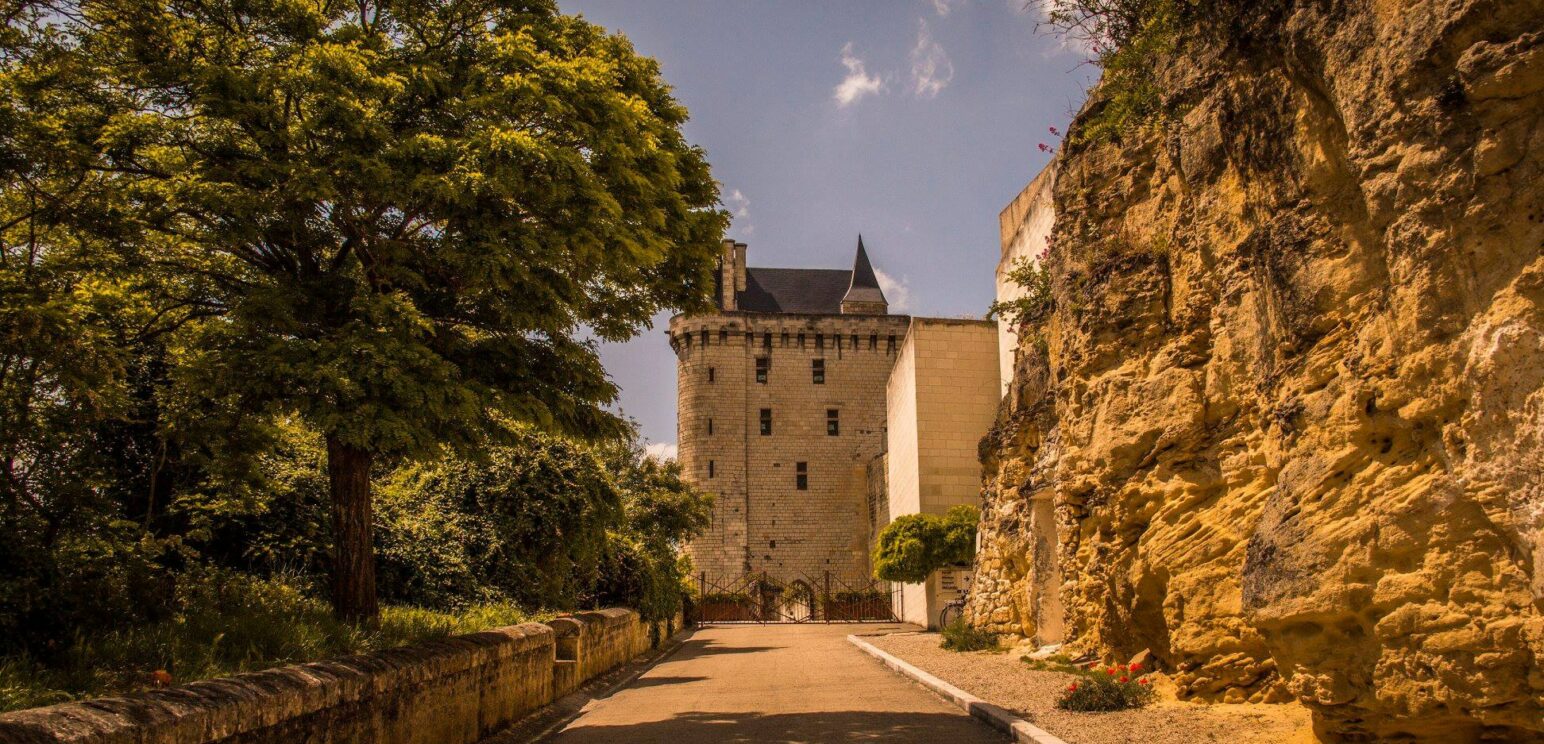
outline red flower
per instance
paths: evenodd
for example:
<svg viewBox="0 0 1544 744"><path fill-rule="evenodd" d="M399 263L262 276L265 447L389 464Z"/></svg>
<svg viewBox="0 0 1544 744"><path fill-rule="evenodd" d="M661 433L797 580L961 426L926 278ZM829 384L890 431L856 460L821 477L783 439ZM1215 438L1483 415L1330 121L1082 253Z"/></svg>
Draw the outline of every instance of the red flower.
<svg viewBox="0 0 1544 744"><path fill-rule="evenodd" d="M150 676L153 683L158 687L165 687L172 684L173 679L170 673L163 669L156 669Z"/></svg>
<svg viewBox="0 0 1544 744"><path fill-rule="evenodd" d="M1048 127L1048 131L1052 134L1059 137L1061 133L1058 131L1056 127L1052 126L1053 127Z"/></svg>
<svg viewBox="0 0 1544 744"><path fill-rule="evenodd" d="M1075 691L1077 689L1077 685L1075 683L1071 684L1067 688L1069 692Z"/></svg>
<svg viewBox="0 0 1544 744"><path fill-rule="evenodd" d="M1116 673L1116 669L1115 667L1111 667L1107 669L1107 674L1112 676Z"/></svg>
<svg viewBox="0 0 1544 744"><path fill-rule="evenodd" d="M1124 683L1129 682L1129 678L1128 677L1123 675L1119 678L1119 682Z"/></svg>
<svg viewBox="0 0 1544 744"><path fill-rule="evenodd" d="M1136 673L1141 671L1141 664L1131 664L1129 668L1129 672Z"/></svg>
<svg viewBox="0 0 1544 744"><path fill-rule="evenodd" d="M1145 677L1139 680L1139 684L1143 685L1147 685L1149 684L1149 680Z"/></svg>

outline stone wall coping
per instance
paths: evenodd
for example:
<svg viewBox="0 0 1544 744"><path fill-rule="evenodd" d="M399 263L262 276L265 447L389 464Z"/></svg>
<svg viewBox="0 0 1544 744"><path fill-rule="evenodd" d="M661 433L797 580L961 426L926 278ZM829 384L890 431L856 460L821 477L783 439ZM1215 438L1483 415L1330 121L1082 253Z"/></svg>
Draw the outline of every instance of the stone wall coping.
<svg viewBox="0 0 1544 744"><path fill-rule="evenodd" d="M607 609L577 612L565 617L584 623L597 623L609 626L623 625L634 619L641 619L635 611L623 608L605 608Z"/></svg>
<svg viewBox="0 0 1544 744"><path fill-rule="evenodd" d="M192 682L178 687L61 704L0 715L0 738L7 742L52 742L88 739L103 742L179 741L184 740L214 740L264 728L334 706L356 702L398 687L414 685L553 644L554 629L539 623L525 623L385 650Z"/></svg>

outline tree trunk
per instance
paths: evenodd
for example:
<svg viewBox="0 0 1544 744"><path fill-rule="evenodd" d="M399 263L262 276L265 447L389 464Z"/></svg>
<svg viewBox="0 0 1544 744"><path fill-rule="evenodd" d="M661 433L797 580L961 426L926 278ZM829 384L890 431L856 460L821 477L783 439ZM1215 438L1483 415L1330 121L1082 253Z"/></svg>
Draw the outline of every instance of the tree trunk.
<svg viewBox="0 0 1544 744"><path fill-rule="evenodd" d="M327 436L328 470L333 511L334 542L333 563L333 605L335 616L357 624L373 624L378 620L372 531L373 521L370 477L371 453L342 443L333 436Z"/></svg>

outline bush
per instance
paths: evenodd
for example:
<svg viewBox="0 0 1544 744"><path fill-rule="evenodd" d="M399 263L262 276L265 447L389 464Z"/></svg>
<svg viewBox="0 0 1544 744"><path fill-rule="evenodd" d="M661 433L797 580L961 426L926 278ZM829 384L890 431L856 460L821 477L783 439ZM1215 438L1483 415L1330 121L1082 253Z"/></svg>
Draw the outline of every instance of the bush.
<svg viewBox="0 0 1544 744"><path fill-rule="evenodd" d="M81 633L57 657L46 662L26 655L16 655L0 660L0 711L22 708L105 694L114 694L384 648L540 619L511 604L474 605L456 614L415 607L385 606L379 627L365 629L335 619L329 606L305 580L257 578L232 571L210 570L180 575L168 619L101 632Z"/></svg>
<svg viewBox="0 0 1544 744"><path fill-rule="evenodd" d="M575 608L594 582L606 547L607 531L621 522L621 495L606 467L593 453L564 439L519 430L510 445L491 448L480 461L450 457L432 464L408 466L394 474L380 490L378 519L381 593L384 600L449 610L473 603L512 601L527 607Z"/></svg>
<svg viewBox="0 0 1544 744"><path fill-rule="evenodd" d="M957 618L948 625L941 629L942 641L940 647L946 650L961 652L992 650L997 649L997 635L968 625L963 618Z"/></svg>
<svg viewBox="0 0 1544 744"><path fill-rule="evenodd" d="M1152 702L1155 694L1148 678L1138 676L1141 672L1140 667L1113 666L1101 670L1081 671L1056 702L1056 708L1071 711L1090 712L1113 711L1142 707Z"/></svg>
<svg viewBox="0 0 1544 744"><path fill-rule="evenodd" d="M1157 76L1165 60L1175 55L1182 29L1201 25L1217 4L1211 0L1041 0L1044 24L1077 45L1092 50L1092 61L1103 70L1094 105L1078 128L1068 134L1068 143L1109 141L1129 132L1160 125L1170 117Z"/></svg>
<svg viewBox="0 0 1544 744"><path fill-rule="evenodd" d="M969 565L974 557L978 512L974 507L960 505L952 508L942 516L931 514L909 514L898 517L881 531L876 541L873 558L876 576L881 580L921 583L935 570L948 566Z"/></svg>

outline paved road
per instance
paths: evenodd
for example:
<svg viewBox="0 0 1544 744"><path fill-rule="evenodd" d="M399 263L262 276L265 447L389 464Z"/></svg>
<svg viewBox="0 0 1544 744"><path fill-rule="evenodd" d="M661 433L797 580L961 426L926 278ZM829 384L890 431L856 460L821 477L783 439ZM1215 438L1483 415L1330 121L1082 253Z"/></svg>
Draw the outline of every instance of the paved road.
<svg viewBox="0 0 1544 744"><path fill-rule="evenodd" d="M908 627L869 625L775 625L771 626L719 626L700 629L673 655L609 698L592 701L575 721L550 740L554 744L673 744L773 742L944 742L948 744L1002 744L1006 739L929 692L889 670L847 643L845 635Z"/></svg>

